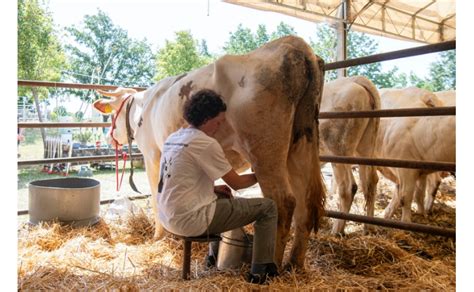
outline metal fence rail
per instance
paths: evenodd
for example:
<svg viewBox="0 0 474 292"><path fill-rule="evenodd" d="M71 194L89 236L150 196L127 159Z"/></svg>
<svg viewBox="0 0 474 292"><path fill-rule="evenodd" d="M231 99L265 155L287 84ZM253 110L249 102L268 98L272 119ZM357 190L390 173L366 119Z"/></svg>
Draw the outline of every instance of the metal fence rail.
<svg viewBox="0 0 474 292"><path fill-rule="evenodd" d="M324 69L325 71L332 70L354 66L363 65L378 62L397 59L402 58L438 52L455 49L456 47L456 40L451 40L453 41L449 41L412 48L394 51L385 53L377 54L365 57L357 58L341 61L325 64Z"/></svg>
<svg viewBox="0 0 474 292"><path fill-rule="evenodd" d="M18 161L17 164L19 166L36 165L41 164L71 163L82 162L105 161L110 161L115 160L115 155L97 155L93 156L83 156L79 157L61 158L52 158L46 159L30 160ZM131 155L132 159L143 159L143 155L135 153ZM118 158L122 159L121 156ZM130 157L130 153L129 156Z"/></svg>
<svg viewBox="0 0 474 292"><path fill-rule="evenodd" d="M351 118L362 118L383 117L383 118L396 117L431 116L439 116L456 115L456 107L437 107L433 108L414 108L394 109L390 109L367 111L341 112L320 112L317 119ZM37 122L25 122L17 124L19 128L73 128L96 127L111 127L111 122L71 122L67 123L53 122L45 122L41 123Z"/></svg>
<svg viewBox="0 0 474 292"><path fill-rule="evenodd" d="M320 155L320 162L350 164L367 165L387 167L407 168L416 169L426 169L438 171L444 171L455 172L456 168L456 163L421 161L407 160L393 159L382 159L358 157L336 156L330 156ZM110 161L115 159L115 155L100 155L96 156L86 156L66 158L55 158L32 160L28 160L18 161L16 165L20 166L35 165L41 164L81 162L104 161ZM138 153L132 154L132 159L143 159L143 155Z"/></svg>
<svg viewBox="0 0 474 292"><path fill-rule="evenodd" d="M370 217L361 215L351 214L334 211L327 210L325 216L327 217L347 220L381 226L417 232L425 233L433 235L437 235L446 237L455 238L455 230L453 229L444 228L414 223L408 223L395 220L387 219L383 219L375 217Z"/></svg>
<svg viewBox="0 0 474 292"><path fill-rule="evenodd" d="M396 117L404 117L427 116L441 116L456 115L456 107L434 107L432 108L414 108L392 109L386 109L369 111L337 112L320 112L317 119L324 119L347 118L366 118L379 117L383 118Z"/></svg>
<svg viewBox="0 0 474 292"><path fill-rule="evenodd" d="M44 87L63 88L86 89L94 89L109 90L113 90L121 86L111 85L89 84L66 83L62 82L37 81L35 80L18 80L18 86L39 87ZM130 87L138 91L142 91L147 88L141 87Z"/></svg>
<svg viewBox="0 0 474 292"><path fill-rule="evenodd" d="M111 122L72 122L68 123L50 122L45 122L41 123L37 122L25 122L21 123L18 123L18 128L84 128L89 127L87 128L96 127L109 127L111 126Z"/></svg>

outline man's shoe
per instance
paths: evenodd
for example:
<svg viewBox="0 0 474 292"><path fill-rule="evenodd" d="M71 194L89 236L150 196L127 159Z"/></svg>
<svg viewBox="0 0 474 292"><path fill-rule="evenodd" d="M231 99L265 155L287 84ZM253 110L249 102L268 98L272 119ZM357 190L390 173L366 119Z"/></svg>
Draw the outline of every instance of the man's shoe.
<svg viewBox="0 0 474 292"><path fill-rule="evenodd" d="M207 255L205 259L205 267L208 268L212 268L216 267L216 259L217 257L213 255Z"/></svg>

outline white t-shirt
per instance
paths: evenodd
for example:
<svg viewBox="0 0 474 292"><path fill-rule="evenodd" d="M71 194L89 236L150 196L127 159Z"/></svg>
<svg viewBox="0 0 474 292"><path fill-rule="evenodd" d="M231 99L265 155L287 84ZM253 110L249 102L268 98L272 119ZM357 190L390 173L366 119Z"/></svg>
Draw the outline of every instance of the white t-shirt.
<svg viewBox="0 0 474 292"><path fill-rule="evenodd" d="M160 163L161 171L158 189L158 216L165 229L175 234L186 236L196 236L204 234L214 215L217 197L214 193L214 181L220 178L232 169L219 143L213 138L208 136L203 132L194 128L182 128L169 136L164 145Z"/></svg>

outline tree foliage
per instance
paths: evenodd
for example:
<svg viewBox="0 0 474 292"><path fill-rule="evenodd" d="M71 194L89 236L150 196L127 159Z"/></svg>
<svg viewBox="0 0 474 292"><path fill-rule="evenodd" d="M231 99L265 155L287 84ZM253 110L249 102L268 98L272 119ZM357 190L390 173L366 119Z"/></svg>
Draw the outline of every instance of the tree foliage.
<svg viewBox="0 0 474 292"><path fill-rule="evenodd" d="M59 81L61 74L61 70L65 65L65 58L55 32L52 18L43 2L35 0L18 0L18 79L52 81ZM39 121L43 123L43 118L40 105L40 99L46 99L49 94L48 88L26 87L19 87L18 94L31 97L34 102L38 116ZM46 130L43 128L40 129L44 147L46 147Z"/></svg>
<svg viewBox="0 0 474 292"><path fill-rule="evenodd" d="M139 86L149 86L155 73L154 66L154 56L150 46L145 39L140 41L130 38L125 30L115 25L110 18L102 11L98 10L97 14L85 16L80 26L74 25L65 29L75 42L66 45L72 68L69 74L69 78L79 83L108 84L126 87ZM93 91L76 90L72 92L83 100L88 101L97 97Z"/></svg>
<svg viewBox="0 0 474 292"><path fill-rule="evenodd" d="M288 35L296 35L296 32L293 27L283 22L280 22L275 31L269 34L265 25L263 24L258 25L255 35L250 28L245 27L240 23L235 31L230 33L229 40L225 44L223 48L227 54L239 55L244 54L256 49L261 46L272 40Z"/></svg>
<svg viewBox="0 0 474 292"><path fill-rule="evenodd" d="M66 63L66 59L57 36L52 18L44 3L36 0L18 0L18 79L52 81L60 81L61 69L65 67ZM19 87L19 95L30 95L31 91L31 87ZM38 90L39 97L46 98L49 91L45 88Z"/></svg>
<svg viewBox="0 0 474 292"><path fill-rule="evenodd" d="M176 40L172 41L166 40L165 47L159 50L157 57L157 74L155 79L159 80L169 76L175 76L195 69L212 62L212 57L210 54L206 54L207 50L207 44L202 42L199 48L198 41L194 39L189 31L179 31L175 32Z"/></svg>
<svg viewBox="0 0 474 292"><path fill-rule="evenodd" d="M369 79L380 88L403 87L407 85L406 75L399 72L399 68L395 67L387 72L383 72L380 62L365 65L349 67L347 71L348 76L362 75ZM310 40L310 44L316 54L322 58L327 63L336 62L336 45L337 39L335 29L326 24L318 25L316 32L316 41ZM350 59L368 56L378 53L378 44L376 40L363 33L350 31L348 35L347 58ZM337 74L335 70L326 72L326 80L333 80L337 78Z"/></svg>
<svg viewBox="0 0 474 292"><path fill-rule="evenodd" d="M239 24L236 31L230 33L229 41L225 43L224 48L223 46L224 51L228 54L237 55L245 54L251 51L257 49L258 45L252 32L249 28L245 28L242 24ZM269 37L265 35L266 30L262 24L259 28L259 42L265 39L269 39Z"/></svg>
<svg viewBox="0 0 474 292"><path fill-rule="evenodd" d="M441 52L439 55L439 59L434 62L430 64L430 74L429 81L431 85L431 90L435 91L439 91L451 89L456 89L456 50L451 50L449 51Z"/></svg>
<svg viewBox="0 0 474 292"><path fill-rule="evenodd" d="M271 34L271 40L273 40L289 35L297 35L297 34L294 28L287 24L283 22L280 22L276 29L276 31Z"/></svg>

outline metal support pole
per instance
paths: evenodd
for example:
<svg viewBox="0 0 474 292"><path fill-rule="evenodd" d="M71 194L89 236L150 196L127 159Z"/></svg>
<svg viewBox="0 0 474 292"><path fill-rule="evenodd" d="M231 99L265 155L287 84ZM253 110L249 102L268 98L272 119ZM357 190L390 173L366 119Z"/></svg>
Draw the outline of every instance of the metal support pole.
<svg viewBox="0 0 474 292"><path fill-rule="evenodd" d="M336 61L342 61L347 59L347 41L348 27L348 23L350 23L349 18L350 0L341 0L341 4L338 11L339 17L343 21L335 23L336 29L336 34L337 38L336 43ZM337 70L337 78L342 78L347 76L347 68L341 68Z"/></svg>

